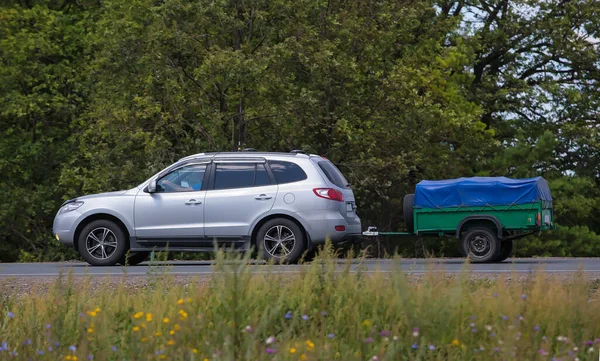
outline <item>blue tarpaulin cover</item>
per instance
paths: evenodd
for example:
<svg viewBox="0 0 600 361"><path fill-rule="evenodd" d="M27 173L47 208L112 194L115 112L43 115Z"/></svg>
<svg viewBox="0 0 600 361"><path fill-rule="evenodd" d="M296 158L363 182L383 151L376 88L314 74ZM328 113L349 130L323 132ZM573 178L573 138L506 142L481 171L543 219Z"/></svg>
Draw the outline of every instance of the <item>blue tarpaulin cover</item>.
<svg viewBox="0 0 600 361"><path fill-rule="evenodd" d="M530 203L541 200L552 201L547 181L541 177L522 179L514 179L503 177L470 177L438 181L424 180L417 184L415 192L414 206L422 208L443 208L465 206L504 206Z"/></svg>

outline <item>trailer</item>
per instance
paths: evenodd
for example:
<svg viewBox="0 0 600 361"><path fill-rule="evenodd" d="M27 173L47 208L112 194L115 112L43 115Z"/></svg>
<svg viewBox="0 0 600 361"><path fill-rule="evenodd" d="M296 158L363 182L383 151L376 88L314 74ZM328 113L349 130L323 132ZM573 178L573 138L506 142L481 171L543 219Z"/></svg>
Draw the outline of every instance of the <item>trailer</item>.
<svg viewBox="0 0 600 361"><path fill-rule="evenodd" d="M414 194L405 195L403 204L404 220L408 232L378 232L377 227L371 226L362 234L367 237L390 236L438 236L451 237L460 240L460 251L474 263L495 262L502 262L512 254L514 240L555 228L551 194L546 180L541 177L514 179L503 177L471 177L445 180L425 180L417 183Z"/></svg>

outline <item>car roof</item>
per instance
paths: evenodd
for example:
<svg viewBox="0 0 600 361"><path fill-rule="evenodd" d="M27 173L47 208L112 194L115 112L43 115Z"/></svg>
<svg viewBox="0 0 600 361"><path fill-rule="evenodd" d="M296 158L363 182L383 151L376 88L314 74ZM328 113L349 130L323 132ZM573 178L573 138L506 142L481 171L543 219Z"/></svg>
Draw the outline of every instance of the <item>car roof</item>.
<svg viewBox="0 0 600 361"><path fill-rule="evenodd" d="M240 152L220 152L200 153L187 156L178 160L178 162L201 158L206 158L210 159L219 158L229 158L233 159L244 158L258 158L262 157L266 158L275 156L279 157L302 158L309 159L307 158L317 156L319 155L300 153L270 152L245 151Z"/></svg>

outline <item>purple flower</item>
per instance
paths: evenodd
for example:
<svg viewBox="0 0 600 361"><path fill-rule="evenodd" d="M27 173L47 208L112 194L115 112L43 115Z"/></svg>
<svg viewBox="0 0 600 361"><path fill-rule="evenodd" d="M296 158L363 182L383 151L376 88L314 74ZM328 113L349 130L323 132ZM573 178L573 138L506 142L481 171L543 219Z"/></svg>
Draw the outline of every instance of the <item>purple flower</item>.
<svg viewBox="0 0 600 361"><path fill-rule="evenodd" d="M52 327L51 324L46 324L46 329L50 329Z"/></svg>
<svg viewBox="0 0 600 361"><path fill-rule="evenodd" d="M265 350L267 354L273 354L277 351L274 349L270 348L266 348L266 350Z"/></svg>
<svg viewBox="0 0 600 361"><path fill-rule="evenodd" d="M376 355L372 357L372 361L379 361L378 355L377 357Z"/></svg>
<svg viewBox="0 0 600 361"><path fill-rule="evenodd" d="M524 319L523 316L519 315L520 316L517 316L518 321L519 320L523 320Z"/></svg>
<svg viewBox="0 0 600 361"><path fill-rule="evenodd" d="M249 325L247 325L245 329L247 331L245 332L251 333L253 332L253 328Z"/></svg>
<svg viewBox="0 0 600 361"><path fill-rule="evenodd" d="M495 292L493 295L494 298L497 298L498 296L497 292L496 294Z"/></svg>
<svg viewBox="0 0 600 361"><path fill-rule="evenodd" d="M381 331L379 334L381 334L379 335L383 337L387 337L391 336L391 332L386 330Z"/></svg>
<svg viewBox="0 0 600 361"><path fill-rule="evenodd" d="M539 326L535 325L537 326L534 326L534 330L537 331L539 331L540 327L539 329Z"/></svg>
<svg viewBox="0 0 600 361"><path fill-rule="evenodd" d="M521 297L524 301L525 300L527 296L524 294L523 293Z"/></svg>
<svg viewBox="0 0 600 361"><path fill-rule="evenodd" d="M309 317L308 315L304 315L303 314L302 319L306 321L307 319L308 321Z"/></svg>
<svg viewBox="0 0 600 361"><path fill-rule="evenodd" d="M80 312L79 315L79 317L84 317L85 315L85 314Z"/></svg>
<svg viewBox="0 0 600 361"><path fill-rule="evenodd" d="M53 347L51 346L49 346L48 349L49 352L52 352L53 351Z"/></svg>
<svg viewBox="0 0 600 361"><path fill-rule="evenodd" d="M327 312L326 311L322 311L321 314L323 316L327 316Z"/></svg>
<svg viewBox="0 0 600 361"><path fill-rule="evenodd" d="M473 328L475 327L475 323L471 323L470 325L472 329Z"/></svg>
<svg viewBox="0 0 600 361"><path fill-rule="evenodd" d="M472 333L476 333L476 329L474 327L472 330Z"/></svg>
<svg viewBox="0 0 600 361"><path fill-rule="evenodd" d="M76 351L76 347L73 345L72 344L69 348L70 351L75 352Z"/></svg>
<svg viewBox="0 0 600 361"><path fill-rule="evenodd" d="M41 355L39 356L44 355L44 351L40 350L39 352L38 350L38 355Z"/></svg>
<svg viewBox="0 0 600 361"><path fill-rule="evenodd" d="M411 345L412 349L417 349L419 347L418 344L415 343Z"/></svg>
<svg viewBox="0 0 600 361"><path fill-rule="evenodd" d="M498 352L501 350L497 347L495 347L494 350L494 352Z"/></svg>
<svg viewBox="0 0 600 361"><path fill-rule="evenodd" d="M373 338L370 337L366 339L363 341L366 343L373 343Z"/></svg>
<svg viewBox="0 0 600 361"><path fill-rule="evenodd" d="M117 347L113 345L111 348L113 352L116 352L117 351Z"/></svg>
<svg viewBox="0 0 600 361"><path fill-rule="evenodd" d="M284 317L287 319L291 319L292 315L291 311L288 311Z"/></svg>
<svg viewBox="0 0 600 361"><path fill-rule="evenodd" d="M11 357L15 357L19 354L15 351L12 351L10 354Z"/></svg>
<svg viewBox="0 0 600 361"><path fill-rule="evenodd" d="M7 315L9 318L13 318L15 317L14 313L9 311L7 314Z"/></svg>
<svg viewBox="0 0 600 361"><path fill-rule="evenodd" d="M6 342L2 342L2 343L0 347L0 351L3 350L8 351L8 347Z"/></svg>
<svg viewBox="0 0 600 361"><path fill-rule="evenodd" d="M543 356L547 356L549 353L543 349L541 349L537 352Z"/></svg>
<svg viewBox="0 0 600 361"><path fill-rule="evenodd" d="M162 350L158 350L154 353L157 355L160 355L164 353Z"/></svg>
<svg viewBox="0 0 600 361"><path fill-rule="evenodd" d="M593 341L588 341L585 343L589 346L593 345Z"/></svg>
<svg viewBox="0 0 600 361"><path fill-rule="evenodd" d="M508 318L508 317L504 315L503 317L502 315L502 319L506 321Z"/></svg>
<svg viewBox="0 0 600 361"><path fill-rule="evenodd" d="M597 338L593 341L596 343L600 343L600 338Z"/></svg>
<svg viewBox="0 0 600 361"><path fill-rule="evenodd" d="M328 334L327 337L331 339L335 337L336 336L332 333Z"/></svg>
<svg viewBox="0 0 600 361"><path fill-rule="evenodd" d="M431 351L435 350L435 346L433 345L429 345L428 349L429 347L429 351L430 349Z"/></svg>
<svg viewBox="0 0 600 361"><path fill-rule="evenodd" d="M492 331L490 334L490 337L494 337L495 335L494 331L493 333Z"/></svg>
<svg viewBox="0 0 600 361"><path fill-rule="evenodd" d="M90 353L87 357L88 360L93 360L93 355L91 354Z"/></svg>
<svg viewBox="0 0 600 361"><path fill-rule="evenodd" d="M30 339L28 339L22 343L25 345L31 345L31 343L32 343Z"/></svg>
<svg viewBox="0 0 600 361"><path fill-rule="evenodd" d="M474 316L473 314L471 317L472 320L475 320L476 318L475 314Z"/></svg>

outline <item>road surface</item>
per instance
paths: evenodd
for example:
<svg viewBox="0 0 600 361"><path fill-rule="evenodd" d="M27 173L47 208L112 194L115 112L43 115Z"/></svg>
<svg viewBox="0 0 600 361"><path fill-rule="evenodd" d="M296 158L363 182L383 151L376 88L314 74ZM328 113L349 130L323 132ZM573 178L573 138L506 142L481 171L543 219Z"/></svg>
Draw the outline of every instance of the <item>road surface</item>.
<svg viewBox="0 0 600 361"><path fill-rule="evenodd" d="M523 259L510 259L500 264L474 264L466 265L464 259L439 259L435 260L413 259L404 259L399 261L367 259L361 266L355 261L352 266L352 271L357 271L360 266L362 271L372 273L377 271L388 272L395 272L399 269L405 272L413 274L422 274L432 268L438 272L457 273L466 269L473 273L484 274L506 274L514 272L521 275L539 270L549 273L576 273L580 267L583 272L600 274L600 258L539 258ZM12 264L0 263L0 277L30 277L66 275L70 273L74 275L95 275L100 276L109 275L120 276L124 274L135 276L148 275L158 272L167 272L174 275L209 275L214 272L214 264L210 262L191 262L176 261L165 263L146 263L136 266L92 267L84 263L18 263ZM285 273L298 273L302 267L310 266L284 265L274 266L270 271L263 265L256 263L251 266L253 273L266 273L270 272ZM343 269L345 260L338 260L339 270Z"/></svg>

